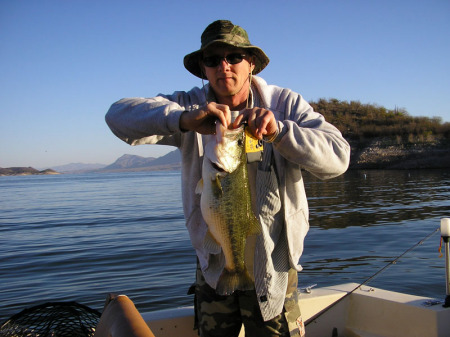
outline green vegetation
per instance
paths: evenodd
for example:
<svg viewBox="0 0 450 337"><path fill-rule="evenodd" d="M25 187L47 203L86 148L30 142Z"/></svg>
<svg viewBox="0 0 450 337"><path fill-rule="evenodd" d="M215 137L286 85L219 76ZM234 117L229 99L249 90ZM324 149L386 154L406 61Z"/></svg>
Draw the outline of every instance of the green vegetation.
<svg viewBox="0 0 450 337"><path fill-rule="evenodd" d="M324 115L325 119L338 128L348 140L360 140L387 136L400 138L409 142L420 141L428 141L438 138L450 139L450 123L443 123L441 117L413 117L409 115L405 109L399 109L391 110L372 104L363 104L358 101L340 101L336 99L320 99L316 102L309 102L314 110Z"/></svg>

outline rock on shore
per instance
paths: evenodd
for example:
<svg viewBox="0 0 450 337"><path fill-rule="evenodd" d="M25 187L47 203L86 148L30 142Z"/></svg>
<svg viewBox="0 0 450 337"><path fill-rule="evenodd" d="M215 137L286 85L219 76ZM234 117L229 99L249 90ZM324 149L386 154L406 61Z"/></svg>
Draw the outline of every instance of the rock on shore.
<svg viewBox="0 0 450 337"><path fill-rule="evenodd" d="M435 169L450 168L450 141L447 139L418 140L408 141L400 140L395 137L383 137L381 138L375 138L365 141L351 142L352 150L350 165L350 169Z"/></svg>

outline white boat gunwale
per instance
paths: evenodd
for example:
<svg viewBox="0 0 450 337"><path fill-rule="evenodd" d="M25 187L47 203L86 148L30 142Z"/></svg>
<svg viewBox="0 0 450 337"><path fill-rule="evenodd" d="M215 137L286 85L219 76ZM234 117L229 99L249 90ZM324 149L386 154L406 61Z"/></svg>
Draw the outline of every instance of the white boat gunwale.
<svg viewBox="0 0 450 337"><path fill-rule="evenodd" d="M352 293L347 296L320 316L309 323L306 328L307 337L332 336L334 329L338 336L354 337L358 336L375 337L423 336L434 337L442 337L450 335L450 308L445 308L440 304L428 306L423 304L433 300L431 298L400 293L367 286L363 286L352 292L358 286L357 282L319 288L315 288L309 293L300 293L300 306L303 318L305 322L316 314L342 298L350 292ZM197 332L193 330L194 318L194 310L192 306L143 313L142 316L153 332L156 337L180 336L181 331L183 336L197 336ZM240 336L244 336L243 328Z"/></svg>

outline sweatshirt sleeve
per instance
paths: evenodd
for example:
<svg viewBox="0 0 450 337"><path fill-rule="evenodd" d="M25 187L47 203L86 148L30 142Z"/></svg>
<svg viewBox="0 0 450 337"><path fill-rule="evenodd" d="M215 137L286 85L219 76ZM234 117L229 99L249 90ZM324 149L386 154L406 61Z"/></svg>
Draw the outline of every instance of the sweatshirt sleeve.
<svg viewBox="0 0 450 337"><path fill-rule="evenodd" d="M275 143L275 147L285 159L296 164L315 175L321 179L327 179L335 177L345 172L349 166L350 154L350 146L338 129L326 121L322 115L314 111L312 107L300 95L286 89L281 96L276 108L280 111L281 132Z"/></svg>
<svg viewBox="0 0 450 337"><path fill-rule="evenodd" d="M153 98L125 98L118 101L111 106L105 117L106 122L111 130L116 136L130 145L153 144L158 144L180 146L181 131L179 127L179 121L181 113L186 109L166 96L161 95Z"/></svg>

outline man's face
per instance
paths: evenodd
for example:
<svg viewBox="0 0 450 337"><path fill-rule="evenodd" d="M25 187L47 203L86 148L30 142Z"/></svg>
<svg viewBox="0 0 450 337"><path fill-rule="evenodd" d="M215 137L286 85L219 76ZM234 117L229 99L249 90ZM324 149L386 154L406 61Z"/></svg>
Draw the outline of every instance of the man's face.
<svg viewBox="0 0 450 337"><path fill-rule="evenodd" d="M224 46L213 46L204 51L203 60L217 56L221 58L219 64L216 66L208 66L203 63L202 65L206 76L218 99L225 97L236 96L236 98L243 96L243 101L247 100L248 90L248 85L249 73L253 70L254 66L251 57L247 55L243 49ZM225 57L236 55L234 54L246 55L241 61L235 64L231 64L225 60ZM240 59L233 58L235 61Z"/></svg>

